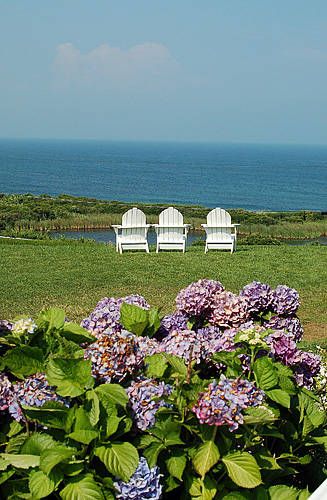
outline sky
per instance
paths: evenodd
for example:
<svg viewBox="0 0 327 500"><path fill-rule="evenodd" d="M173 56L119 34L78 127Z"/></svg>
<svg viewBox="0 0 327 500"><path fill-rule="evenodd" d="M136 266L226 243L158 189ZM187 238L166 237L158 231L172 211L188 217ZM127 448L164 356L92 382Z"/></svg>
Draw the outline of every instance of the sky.
<svg viewBox="0 0 327 500"><path fill-rule="evenodd" d="M146 0L0 0L0 137L128 140L327 144L327 0Z"/></svg>

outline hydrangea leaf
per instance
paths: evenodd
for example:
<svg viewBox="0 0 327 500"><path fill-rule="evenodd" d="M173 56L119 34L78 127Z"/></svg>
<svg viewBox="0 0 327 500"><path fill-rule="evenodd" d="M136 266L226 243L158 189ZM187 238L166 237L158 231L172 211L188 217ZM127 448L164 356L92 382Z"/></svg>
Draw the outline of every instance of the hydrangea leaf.
<svg viewBox="0 0 327 500"><path fill-rule="evenodd" d="M271 389L273 390L268 390L266 391L266 395L272 400L276 402L282 406L288 408L289 410L290 406L290 395L286 392L280 389Z"/></svg>
<svg viewBox="0 0 327 500"><path fill-rule="evenodd" d="M35 420L41 424L55 429L65 429L67 416L69 411L67 407L61 403L54 401L48 401L41 408L23 406L24 412L29 419Z"/></svg>
<svg viewBox="0 0 327 500"><path fill-rule="evenodd" d="M48 475L41 471L32 472L29 478L29 487L33 498L38 499L44 498L51 494L56 488L60 483L63 478L63 473L58 470L54 470Z"/></svg>
<svg viewBox="0 0 327 500"><path fill-rule="evenodd" d="M186 456L183 450L175 449L177 450L173 450L170 456L166 461L166 465L169 473L175 478L179 479L180 481L182 480L182 476L186 466L187 460Z"/></svg>
<svg viewBox="0 0 327 500"><path fill-rule="evenodd" d="M65 313L62 309L54 308L50 308L41 312L36 322L39 328L46 329L49 331L55 329L59 330L64 326L65 322Z"/></svg>
<svg viewBox="0 0 327 500"><path fill-rule="evenodd" d="M40 466L41 470L47 474L49 474L55 466L62 462L69 461L76 452L76 448L70 448L63 445L59 445L54 448L48 450L44 450L41 454Z"/></svg>
<svg viewBox="0 0 327 500"><path fill-rule="evenodd" d="M146 375L151 378L160 378L163 376L166 369L168 365L167 359L165 358L164 354L160 353L149 356L148 355L145 359L146 371Z"/></svg>
<svg viewBox="0 0 327 500"><path fill-rule="evenodd" d="M189 494L193 500L212 500L215 496L217 492L216 484L214 480L207 476L203 480L199 478L191 478L189 489Z"/></svg>
<svg viewBox="0 0 327 500"><path fill-rule="evenodd" d="M82 429L74 431L68 435L69 438L81 443L88 445L89 443L98 437L98 432L94 430L87 430Z"/></svg>
<svg viewBox="0 0 327 500"><path fill-rule="evenodd" d="M117 384L103 384L94 389L99 398L101 402L108 400L113 404L117 404L121 406L126 407L128 400L128 396L126 392L123 387Z"/></svg>
<svg viewBox="0 0 327 500"><path fill-rule="evenodd" d="M135 305L124 302L120 308L120 321L124 328L138 336L142 335L147 326L149 325L148 312L142 308Z"/></svg>
<svg viewBox="0 0 327 500"><path fill-rule="evenodd" d="M100 487L94 480L93 476L90 474L86 474L85 476L79 477L75 479L71 479L69 483L62 489L60 493L60 497L64 500L104 500L104 497Z"/></svg>
<svg viewBox="0 0 327 500"><path fill-rule="evenodd" d="M49 384L57 387L56 391L59 395L64 396L76 397L84 393L86 389L92 388L94 380L91 374L91 360L78 359L76 360L70 359L54 358L49 361L46 372L47 379Z"/></svg>
<svg viewBox="0 0 327 500"><path fill-rule="evenodd" d="M244 415L244 420L245 424L262 424L274 422L277 419L275 414L274 414L270 408L264 406L260 406L258 407L252 407L245 410Z"/></svg>
<svg viewBox="0 0 327 500"><path fill-rule="evenodd" d="M164 353L166 354L164 354L168 362L171 366L174 372L180 375L184 378L188 377L187 376L187 367L183 359L180 358L174 355L168 354Z"/></svg>
<svg viewBox="0 0 327 500"><path fill-rule="evenodd" d="M297 500L298 498L299 491L295 488L283 485L274 485L276 486L272 486L268 489L270 497L269 495L270 500Z"/></svg>
<svg viewBox="0 0 327 500"><path fill-rule="evenodd" d="M0 485L4 483L14 475L16 471L13 469L11 469L11 470L3 472L0 475Z"/></svg>
<svg viewBox="0 0 327 500"><path fill-rule="evenodd" d="M264 390L270 389L274 387L278 384L278 377L277 372L271 359L265 356L256 360L254 364L254 368L253 368L257 383L260 388Z"/></svg>
<svg viewBox="0 0 327 500"><path fill-rule="evenodd" d="M148 324L146 328L146 334L147 336L151 337L157 332L159 328L161 323L160 320L158 308L151 308L151 309L147 311L148 320Z"/></svg>
<svg viewBox="0 0 327 500"><path fill-rule="evenodd" d="M88 412L88 415L91 425L95 426L98 423L100 415L100 407L99 398L97 394L94 390L88 390L86 394L86 399L90 408Z"/></svg>
<svg viewBox="0 0 327 500"><path fill-rule="evenodd" d="M58 444L50 435L43 433L34 433L27 438L23 445L21 449L21 453L26 454L37 455L41 455L42 451L53 448Z"/></svg>
<svg viewBox="0 0 327 500"><path fill-rule="evenodd" d="M149 467L154 467L157 463L158 457L161 452L165 449L165 446L160 442L152 442L143 452L143 454L147 461L149 465Z"/></svg>
<svg viewBox="0 0 327 500"><path fill-rule="evenodd" d="M42 372L44 368L44 359L42 350L36 347L32 347L23 345L15 348L6 352L1 361L3 368L7 367L6 368L17 377L20 378L34 374L38 372Z"/></svg>
<svg viewBox="0 0 327 500"><path fill-rule="evenodd" d="M246 488L254 488L260 484L261 484L261 476L259 467L254 457L250 453L246 452L236 452L224 456L222 459L223 462L226 467L228 474L234 483L241 487Z"/></svg>
<svg viewBox="0 0 327 500"><path fill-rule="evenodd" d="M13 466L17 468L28 469L26 468L34 467L38 467L40 464L40 457L36 455L22 454L17 454L2 453L0 456L3 459L8 462Z"/></svg>
<svg viewBox="0 0 327 500"><path fill-rule="evenodd" d="M78 344L85 343L92 343L96 340L95 336L90 333L78 324L70 322L66 322L60 333L64 337L68 340L74 342Z"/></svg>
<svg viewBox="0 0 327 500"><path fill-rule="evenodd" d="M130 443L125 442L123 443L114 443L108 446L102 446L95 449L95 453L105 465L107 469L110 473L126 482L128 482L138 466L139 460L139 456L136 448Z"/></svg>
<svg viewBox="0 0 327 500"><path fill-rule="evenodd" d="M203 477L204 477L207 472L219 461L220 455L218 448L214 442L214 441L210 440L205 442L200 445L195 454L192 461L195 471Z"/></svg>

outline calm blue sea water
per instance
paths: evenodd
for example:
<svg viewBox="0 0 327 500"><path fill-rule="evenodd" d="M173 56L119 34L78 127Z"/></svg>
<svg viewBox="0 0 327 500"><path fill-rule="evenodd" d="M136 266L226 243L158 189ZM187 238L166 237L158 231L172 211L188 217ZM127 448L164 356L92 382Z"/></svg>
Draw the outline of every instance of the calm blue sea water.
<svg viewBox="0 0 327 500"><path fill-rule="evenodd" d="M30 192L36 194L46 193L53 195L64 193L75 195L135 202L158 202L199 204L210 207L218 206L234 208L239 207L256 210L289 210L306 209L327 210L327 146L296 146L221 144L137 143L90 141L2 140L0 142L0 192L13 193Z"/></svg>

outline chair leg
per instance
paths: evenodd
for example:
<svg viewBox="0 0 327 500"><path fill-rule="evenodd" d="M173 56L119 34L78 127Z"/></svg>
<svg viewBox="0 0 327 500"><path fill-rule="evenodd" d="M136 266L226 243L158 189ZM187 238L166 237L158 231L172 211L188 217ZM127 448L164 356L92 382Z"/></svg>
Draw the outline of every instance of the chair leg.
<svg viewBox="0 0 327 500"><path fill-rule="evenodd" d="M206 242L205 249L205 253L209 252L208 251L208 246Z"/></svg>
<svg viewBox="0 0 327 500"><path fill-rule="evenodd" d="M146 247L146 253L149 253L149 247L147 242Z"/></svg>
<svg viewBox="0 0 327 500"><path fill-rule="evenodd" d="M119 245L119 251L121 255L123 252L122 244Z"/></svg>
<svg viewBox="0 0 327 500"><path fill-rule="evenodd" d="M156 252L157 253L159 253L159 244L157 241Z"/></svg>

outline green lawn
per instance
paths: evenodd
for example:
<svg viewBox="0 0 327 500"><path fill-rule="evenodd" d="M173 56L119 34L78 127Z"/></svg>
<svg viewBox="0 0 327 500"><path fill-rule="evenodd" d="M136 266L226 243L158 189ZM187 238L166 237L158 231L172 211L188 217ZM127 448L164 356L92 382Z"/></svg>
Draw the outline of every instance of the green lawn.
<svg viewBox="0 0 327 500"><path fill-rule="evenodd" d="M98 300L105 296L121 296L133 293L141 293L153 305L162 307L164 314L174 309L174 299L178 290L195 280L205 277L220 280L226 288L236 292L253 279L269 283L272 287L282 283L295 288L300 292L302 303L299 315L305 327L306 339L323 338L327 337L326 318L327 248L320 246L293 247L289 246L245 246L238 249L237 253L213 252L205 255L202 248L193 247L184 255L180 253L132 253L116 254L113 247L104 244L58 241L24 241L0 240L0 318L10 319L19 315L35 315L42 307L53 306L63 307L71 319L80 320L90 312Z"/></svg>

